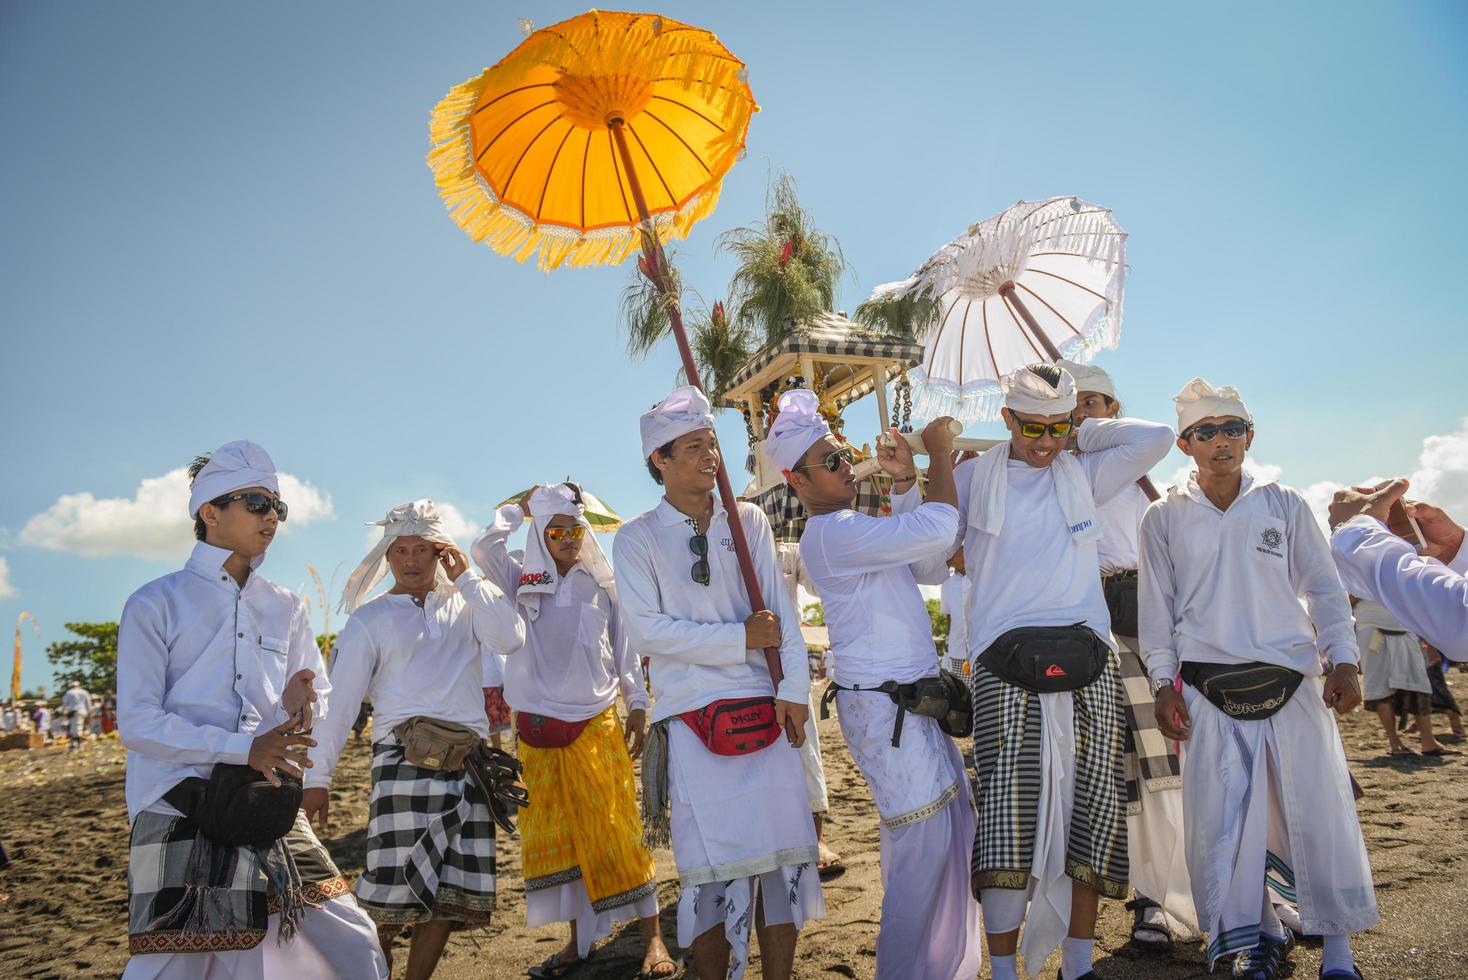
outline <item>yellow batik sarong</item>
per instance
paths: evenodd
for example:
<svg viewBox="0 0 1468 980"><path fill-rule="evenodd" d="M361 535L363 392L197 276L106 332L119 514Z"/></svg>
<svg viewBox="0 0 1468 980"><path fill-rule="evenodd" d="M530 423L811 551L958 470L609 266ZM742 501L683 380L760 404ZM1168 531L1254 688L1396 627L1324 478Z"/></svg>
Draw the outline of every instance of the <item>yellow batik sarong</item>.
<svg viewBox="0 0 1468 980"><path fill-rule="evenodd" d="M652 853L642 844L642 822L638 811L632 763L627 751L615 706L611 706L590 721L573 743L563 748L536 748L521 742L518 749L531 802L518 815L526 893L582 879L585 883L593 911L599 913L634 903L655 892L656 882Z"/></svg>

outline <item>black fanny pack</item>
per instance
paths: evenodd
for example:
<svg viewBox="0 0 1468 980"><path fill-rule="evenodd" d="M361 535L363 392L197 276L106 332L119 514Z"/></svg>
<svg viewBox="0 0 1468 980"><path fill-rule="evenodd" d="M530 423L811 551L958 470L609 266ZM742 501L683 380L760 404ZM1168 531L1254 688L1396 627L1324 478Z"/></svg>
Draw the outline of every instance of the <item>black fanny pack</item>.
<svg viewBox="0 0 1468 980"><path fill-rule="evenodd" d="M1245 665L1184 662L1179 670L1183 681L1196 689L1221 711L1238 720L1260 720L1272 716L1288 702L1304 678L1303 674L1284 667L1255 663Z"/></svg>
<svg viewBox="0 0 1468 980"><path fill-rule="evenodd" d="M941 668L938 676L922 678L904 685L891 680L879 685L843 687L831 681L822 697L820 715L822 719L829 718L829 705L838 690L881 692L887 695L898 708L891 743L894 747L900 745L901 729L906 712L936 719L941 730L952 737L969 736L972 732L972 707L970 691L963 679Z"/></svg>
<svg viewBox="0 0 1468 980"><path fill-rule="evenodd" d="M1110 614L1112 631L1114 635L1134 638L1138 636L1138 577L1135 569L1103 577L1103 594Z"/></svg>
<svg viewBox="0 0 1468 980"><path fill-rule="evenodd" d="M1059 693L1084 688L1102 675L1111 650L1098 635L1083 623L1063 627L1037 626L1011 629L1000 636L977 658L978 664L1005 682L1035 693Z"/></svg>
<svg viewBox="0 0 1468 980"><path fill-rule="evenodd" d="M301 781L279 772L280 787L272 786L260 772L246 765L215 764L208 779L190 777L178 782L162 798L193 821L209 840L225 846L266 846L287 835L294 825L302 800L303 790Z"/></svg>

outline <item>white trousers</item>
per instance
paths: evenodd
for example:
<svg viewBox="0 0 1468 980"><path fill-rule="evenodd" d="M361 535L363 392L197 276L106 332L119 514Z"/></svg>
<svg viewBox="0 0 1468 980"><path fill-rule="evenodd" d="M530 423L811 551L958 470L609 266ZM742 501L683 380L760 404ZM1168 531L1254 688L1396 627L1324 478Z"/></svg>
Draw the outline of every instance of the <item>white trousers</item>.
<svg viewBox="0 0 1468 980"><path fill-rule="evenodd" d="M277 944L280 914L269 915L267 935L252 949L217 952L161 953L134 955L128 961L122 980L285 980L335 980L339 978L388 978L386 963L380 947L375 926L349 894L322 903L320 908L308 908L302 916L297 934L286 945Z"/></svg>

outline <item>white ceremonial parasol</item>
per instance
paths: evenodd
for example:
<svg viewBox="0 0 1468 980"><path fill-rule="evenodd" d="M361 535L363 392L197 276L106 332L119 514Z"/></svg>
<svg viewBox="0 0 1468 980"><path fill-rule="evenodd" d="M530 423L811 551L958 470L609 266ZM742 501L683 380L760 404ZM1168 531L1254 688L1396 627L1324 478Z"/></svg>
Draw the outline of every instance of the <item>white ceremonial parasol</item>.
<svg viewBox="0 0 1468 980"><path fill-rule="evenodd" d="M905 281L877 287L872 299L897 299L918 294L939 297L936 317L919 336L926 346L922 364L910 370L914 414L927 419L947 414L963 422L998 419L1000 406L999 377L1028 364L1066 359L1089 363L1097 350L1116 348L1121 328L1126 236L1107 209L1070 196L1036 203L1021 201L999 214L970 227L968 233L939 250Z"/></svg>

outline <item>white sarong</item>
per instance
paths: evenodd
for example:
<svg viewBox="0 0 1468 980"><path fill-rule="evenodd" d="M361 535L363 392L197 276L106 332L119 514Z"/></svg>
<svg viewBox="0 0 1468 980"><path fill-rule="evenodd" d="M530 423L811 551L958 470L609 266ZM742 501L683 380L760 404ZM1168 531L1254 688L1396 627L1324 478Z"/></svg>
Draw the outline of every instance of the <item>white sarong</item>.
<svg viewBox="0 0 1468 980"><path fill-rule="evenodd" d="M731 948L729 980L740 980L746 967L756 899L762 897L766 925L793 923L798 931L808 919L824 918L825 908L816 867L818 852L799 751L784 741L745 756L721 756L710 752L684 723L675 720L668 727L668 770L672 846L682 888L677 915L679 945L687 949L698 936L722 922Z"/></svg>
<svg viewBox="0 0 1468 980"><path fill-rule="evenodd" d="M1358 623L1355 628L1361 659L1363 698L1367 700L1379 700L1391 697L1394 691L1404 691L1430 693L1431 687L1426 671L1426 662L1419 639L1412 633L1388 633L1375 625Z"/></svg>
<svg viewBox="0 0 1468 980"><path fill-rule="evenodd" d="M1189 684L1182 688L1192 723L1183 769L1186 850L1200 924L1208 933L1210 967L1223 955L1257 945L1266 882L1279 896L1297 904L1305 935L1344 935L1368 928L1379 921L1368 856L1357 819L1343 749L1334 719L1322 700L1322 679L1306 678L1285 706L1267 720L1239 721L1224 714Z"/></svg>
<svg viewBox="0 0 1468 980"><path fill-rule="evenodd" d="M962 757L956 745L931 718L905 714L899 746L890 745L898 708L884 692L838 690L836 697L841 730L853 758L865 778L882 819L880 830L880 869L884 889L876 958L877 980L970 980L980 969L979 908L970 890L969 871L975 819Z"/></svg>

